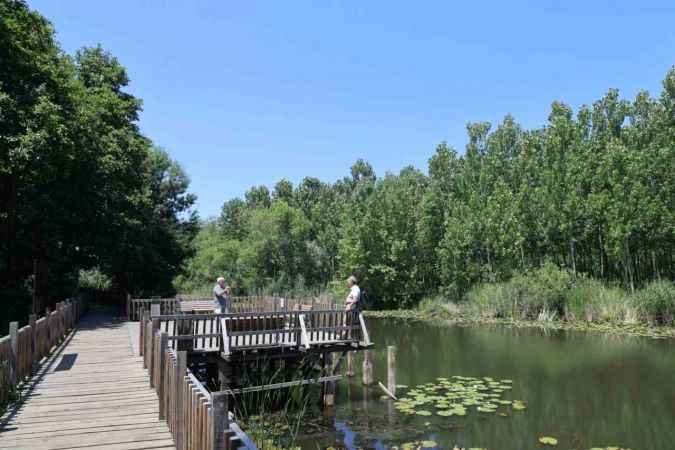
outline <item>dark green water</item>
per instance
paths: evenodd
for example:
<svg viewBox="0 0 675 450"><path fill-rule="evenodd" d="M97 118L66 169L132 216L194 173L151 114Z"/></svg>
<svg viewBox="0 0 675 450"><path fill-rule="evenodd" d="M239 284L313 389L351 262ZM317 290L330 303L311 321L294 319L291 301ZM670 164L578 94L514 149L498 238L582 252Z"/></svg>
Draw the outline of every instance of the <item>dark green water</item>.
<svg viewBox="0 0 675 450"><path fill-rule="evenodd" d="M545 448L538 441L539 436L554 436L559 442L558 449L589 449L593 447L617 446L637 450L675 450L675 340L662 340L606 334L497 327L446 327L390 320L371 320L368 325L377 348L371 352L375 378L386 383L386 347L393 344L397 349L397 383L412 386L435 381L436 377L465 376L513 379L513 389L505 394L506 399L521 399L528 405L525 411L512 413L507 417L470 411L466 417L416 417L397 411L391 401L381 399L382 391L376 386L364 388L361 382L361 354L356 357L357 377L341 382L336 405L324 419L335 431L303 437L299 443L305 448L322 448L328 446L355 448L385 448L416 440L434 440L441 448L479 447L491 450L524 450Z"/></svg>

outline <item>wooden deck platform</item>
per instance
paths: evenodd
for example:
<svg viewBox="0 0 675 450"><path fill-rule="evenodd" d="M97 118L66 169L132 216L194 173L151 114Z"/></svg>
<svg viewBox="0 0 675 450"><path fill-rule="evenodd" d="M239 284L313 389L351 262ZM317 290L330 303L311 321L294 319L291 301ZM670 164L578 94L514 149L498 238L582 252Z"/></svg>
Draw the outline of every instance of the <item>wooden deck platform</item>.
<svg viewBox="0 0 675 450"><path fill-rule="evenodd" d="M143 367L142 358L132 351L132 338L125 322L103 312L90 311L77 325L76 329L43 365L24 391L24 402L9 410L0 422L0 449L29 450L83 449L90 450L161 450L176 449L166 422L158 420L158 400L154 390L149 385L148 373Z"/></svg>

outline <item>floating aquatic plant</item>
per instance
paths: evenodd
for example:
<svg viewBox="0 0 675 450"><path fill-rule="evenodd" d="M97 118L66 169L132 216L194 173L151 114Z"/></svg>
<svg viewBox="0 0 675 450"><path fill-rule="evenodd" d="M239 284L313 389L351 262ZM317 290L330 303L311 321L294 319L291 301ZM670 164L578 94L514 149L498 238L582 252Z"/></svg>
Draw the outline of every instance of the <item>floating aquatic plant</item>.
<svg viewBox="0 0 675 450"><path fill-rule="evenodd" d="M433 414L426 408L419 408L433 406L436 410L436 415L441 417L460 416L467 416L467 408L475 407L476 412L487 413L499 412L500 408L519 410L525 409L524 403L520 400L513 401L502 398L505 392L512 388L512 379L497 380L491 377L477 378L457 375L450 378L441 377L437 378L435 383L427 383L412 387L393 404L402 413L428 416ZM501 413L506 414L502 409Z"/></svg>
<svg viewBox="0 0 675 450"><path fill-rule="evenodd" d="M542 444L550 446L556 446L558 443L557 439L553 437L545 436L539 438L539 442Z"/></svg>

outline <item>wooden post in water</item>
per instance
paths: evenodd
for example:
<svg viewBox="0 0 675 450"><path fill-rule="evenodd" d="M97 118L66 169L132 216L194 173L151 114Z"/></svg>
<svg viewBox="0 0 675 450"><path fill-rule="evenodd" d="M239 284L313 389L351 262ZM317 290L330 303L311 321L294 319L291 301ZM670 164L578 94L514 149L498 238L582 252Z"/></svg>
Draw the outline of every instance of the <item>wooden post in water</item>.
<svg viewBox="0 0 675 450"><path fill-rule="evenodd" d="M346 374L349 378L354 376L354 369L353 365L354 361L354 352L350 351L347 355L347 369Z"/></svg>
<svg viewBox="0 0 675 450"><path fill-rule="evenodd" d="M388 389L392 395L396 396L396 373L395 350L396 350L394 346L388 346L387 351L388 349Z"/></svg>
<svg viewBox="0 0 675 450"><path fill-rule="evenodd" d="M213 450L226 450L227 446L229 425L228 408L228 394L225 392L219 391L211 393L212 410L211 408L212 418L212 431L213 435L211 440L213 443Z"/></svg>
<svg viewBox="0 0 675 450"><path fill-rule="evenodd" d="M334 382L324 382L323 391L323 406L333 406L335 398L335 386ZM325 352L322 356L322 375L325 376L333 375L332 370L333 362L332 353Z"/></svg>
<svg viewBox="0 0 675 450"><path fill-rule="evenodd" d="M372 365L369 358L369 350L364 350L364 358L362 367L363 377L363 384L367 386L373 384L373 370Z"/></svg>
<svg viewBox="0 0 675 450"><path fill-rule="evenodd" d="M10 386L14 386L17 382L18 378L18 322L14 321L9 323L10 347Z"/></svg>

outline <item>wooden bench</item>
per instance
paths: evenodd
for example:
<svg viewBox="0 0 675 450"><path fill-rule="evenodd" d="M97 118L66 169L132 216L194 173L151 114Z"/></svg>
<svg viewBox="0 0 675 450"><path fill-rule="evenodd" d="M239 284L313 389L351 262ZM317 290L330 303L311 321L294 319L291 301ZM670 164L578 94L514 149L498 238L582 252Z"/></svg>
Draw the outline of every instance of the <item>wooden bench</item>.
<svg viewBox="0 0 675 450"><path fill-rule="evenodd" d="M215 309L214 300L181 300L180 303L180 312L188 314L203 314L214 313Z"/></svg>

